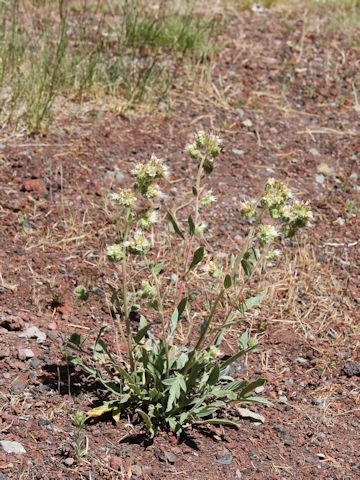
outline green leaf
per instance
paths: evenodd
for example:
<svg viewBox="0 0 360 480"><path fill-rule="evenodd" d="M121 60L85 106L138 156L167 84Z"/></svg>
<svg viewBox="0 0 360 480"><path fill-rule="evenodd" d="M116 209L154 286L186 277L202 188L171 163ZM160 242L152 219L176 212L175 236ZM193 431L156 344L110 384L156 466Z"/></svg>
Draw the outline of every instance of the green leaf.
<svg viewBox="0 0 360 480"><path fill-rule="evenodd" d="M178 236L184 240L185 240L185 238L178 225L175 219L175 218L170 210L168 212L168 218L173 227L175 232Z"/></svg>
<svg viewBox="0 0 360 480"><path fill-rule="evenodd" d="M140 409L136 409L136 412L140 415L149 431L152 435L153 437L154 433L154 427L152 422L150 418L144 411Z"/></svg>
<svg viewBox="0 0 360 480"><path fill-rule="evenodd" d="M134 340L136 344L137 343L140 343L141 341L146 335L152 326L151 322L150 324L149 322L148 324L141 328L136 335Z"/></svg>
<svg viewBox="0 0 360 480"><path fill-rule="evenodd" d="M230 426L235 427L239 429L241 427L235 422L227 419L221 418L211 418L213 419L209 419L195 422L198 424L202 424L221 425Z"/></svg>
<svg viewBox="0 0 360 480"><path fill-rule="evenodd" d="M94 408L87 412L87 417L98 417L103 415L104 414L113 410L113 406L112 404L107 402L102 405L98 407Z"/></svg>
<svg viewBox="0 0 360 480"><path fill-rule="evenodd" d="M189 232L190 236L193 236L195 232L195 224L191 215L190 214L188 218Z"/></svg>
<svg viewBox="0 0 360 480"><path fill-rule="evenodd" d="M221 370L225 370L228 366L235 362L236 360L246 353L246 350L242 349L235 354L229 358L221 364Z"/></svg>
<svg viewBox="0 0 360 480"><path fill-rule="evenodd" d="M182 388L185 392L186 390L186 385L184 379L184 377L180 374L178 374L172 379L173 381L169 391L169 395L166 412L170 411L173 407L174 402L179 399L181 392ZM165 381L162 382L165 383Z"/></svg>
<svg viewBox="0 0 360 480"><path fill-rule="evenodd" d="M256 388L263 385L265 383L265 379L259 378L259 379L247 384L241 391L239 394L239 398L245 398L246 394L250 393L252 391Z"/></svg>
<svg viewBox="0 0 360 480"><path fill-rule="evenodd" d="M256 403L271 407L274 404L268 400L262 397L254 396L246 396L248 397L238 399L242 402L255 403Z"/></svg>
<svg viewBox="0 0 360 480"><path fill-rule="evenodd" d="M241 264L243 269L246 276L250 276L251 274L251 266L249 262L243 258L242 260L241 258Z"/></svg>
<svg viewBox="0 0 360 480"><path fill-rule="evenodd" d="M140 395L141 390L139 387L135 382L131 375L123 368L117 365L116 368L117 371L127 383L129 387L136 395Z"/></svg>
<svg viewBox="0 0 360 480"><path fill-rule="evenodd" d="M81 338L80 334L76 333L73 333L70 337L68 342L71 344L78 346L82 345L81 344Z"/></svg>
<svg viewBox="0 0 360 480"><path fill-rule="evenodd" d="M253 297L251 297L243 302L238 308L238 312L244 313L250 309L260 304L267 293L266 291L261 291L260 293Z"/></svg>
<svg viewBox="0 0 360 480"><path fill-rule="evenodd" d="M225 277L224 281L224 285L225 289L227 289L231 287L232 281L231 282L231 277L228 273Z"/></svg>
<svg viewBox="0 0 360 480"><path fill-rule="evenodd" d="M235 392L247 385L247 381L243 380L236 380L234 381L229 383L224 386L224 389L233 391Z"/></svg>
<svg viewBox="0 0 360 480"><path fill-rule="evenodd" d="M160 264L152 264L150 267L152 273L156 276L158 276L161 271L163 270L164 266L161 262Z"/></svg>
<svg viewBox="0 0 360 480"><path fill-rule="evenodd" d="M216 385L219 380L220 372L220 366L217 364L216 364L211 371L207 382L210 386Z"/></svg>
<svg viewBox="0 0 360 480"><path fill-rule="evenodd" d="M186 306L187 300L186 296L179 302L178 306L174 311L171 317L171 318L169 326L168 339L172 338L176 330L178 324L178 320L179 320Z"/></svg>
<svg viewBox="0 0 360 480"><path fill-rule="evenodd" d="M194 254L193 259L190 266L188 270L189 271L196 267L202 260L204 256L204 247L201 246L196 250Z"/></svg>

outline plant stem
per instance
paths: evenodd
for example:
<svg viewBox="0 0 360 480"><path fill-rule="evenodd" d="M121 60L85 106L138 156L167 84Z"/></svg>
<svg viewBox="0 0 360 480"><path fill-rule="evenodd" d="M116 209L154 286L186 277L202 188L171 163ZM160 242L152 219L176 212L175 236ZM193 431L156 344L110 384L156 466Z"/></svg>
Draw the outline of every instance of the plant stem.
<svg viewBox="0 0 360 480"><path fill-rule="evenodd" d="M194 234L189 240L185 250L184 269L183 277L179 287L176 305L180 304L185 286L185 279L190 261L194 239ZM196 179L196 192L195 205L194 224L196 229L199 218L200 196L201 179L203 171L203 166L206 159L206 155L204 155L201 160L199 166Z"/></svg>
<svg viewBox="0 0 360 480"><path fill-rule="evenodd" d="M129 316L128 301L127 262L127 249L125 245L127 241L128 237L129 230L130 224L130 207L128 207L125 212L125 228L123 238L124 247L123 248L122 273L123 277L123 287L122 292L123 296L124 316L126 331L128 347L128 352L130 364L130 369L132 373L135 367L134 363L133 354L133 341L132 337L130 320Z"/></svg>
<svg viewBox="0 0 360 480"><path fill-rule="evenodd" d="M206 324L203 330L200 335L198 340L194 348L190 354L187 362L183 369L182 373L185 374L191 365L194 356L197 350L201 348L203 344L216 311L218 305L222 299L224 295L225 290L222 288L218 294L213 304Z"/></svg>

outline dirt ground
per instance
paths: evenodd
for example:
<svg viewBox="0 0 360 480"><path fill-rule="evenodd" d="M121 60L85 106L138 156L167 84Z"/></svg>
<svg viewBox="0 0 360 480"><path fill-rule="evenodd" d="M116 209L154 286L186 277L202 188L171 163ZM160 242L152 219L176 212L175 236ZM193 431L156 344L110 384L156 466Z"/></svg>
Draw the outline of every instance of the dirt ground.
<svg viewBox="0 0 360 480"><path fill-rule="evenodd" d="M0 451L0 479L104 479L119 478L215 480L219 478L240 479L360 479L359 291L359 168L360 160L359 123L360 108L355 88L359 86L359 49L342 34L322 29L321 18L313 18L314 28L304 29L304 19L265 10L231 15L223 38L225 45L212 72L212 83L199 83L196 92L172 91L171 107L131 112L125 118L106 115L96 119L64 110L48 134L29 137L4 131L0 146L0 439L20 442L27 452L17 456ZM311 201L315 219L300 241L288 247L283 266L269 274L266 281L277 287L259 314L248 315L245 325L259 335L261 350L247 364L249 375L261 374L267 381L263 394L275 404L271 408L250 407L266 418L262 425L240 417L235 407L228 414L241 423L241 430L218 427L191 430L180 442L165 433L151 442L124 419L117 425L101 421L86 426L89 453L79 462L73 461L74 428L70 419L73 410L88 410L97 394L92 385L65 364L60 345L72 331L88 334L111 322L104 296L104 280L109 273L102 254L112 230L103 207L103 195L130 182L128 172L133 162L145 159L153 152L166 160L172 173L167 199L176 199L177 192L189 187L187 179L192 168L182 149L193 132L201 128L216 130L224 141L224 152L211 179L211 188L218 201L208 220L216 248L227 251L242 243L244 226L239 217L240 200L259 194L267 177L283 179L301 199ZM77 284L93 285L98 291L84 305L74 300L72 291ZM32 324L47 335L42 343L20 336ZM26 359L19 349L31 349L34 357Z"/></svg>

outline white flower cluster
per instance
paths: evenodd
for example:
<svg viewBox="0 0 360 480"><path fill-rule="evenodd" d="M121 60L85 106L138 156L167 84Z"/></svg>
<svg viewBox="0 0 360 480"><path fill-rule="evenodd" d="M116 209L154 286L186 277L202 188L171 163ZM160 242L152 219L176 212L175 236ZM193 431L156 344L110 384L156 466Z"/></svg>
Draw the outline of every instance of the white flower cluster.
<svg viewBox="0 0 360 480"><path fill-rule="evenodd" d="M136 230L134 234L132 239L124 243L124 245L128 250L128 251L134 255L141 255L145 254L148 250L150 246L150 244L148 240L144 234L142 230Z"/></svg>
<svg viewBox="0 0 360 480"><path fill-rule="evenodd" d="M213 169L214 165L214 159L220 155L222 147L222 143L221 139L217 136L213 134L204 132L205 131L198 131L194 136L193 141L186 146L186 152L199 163L203 162L203 168L206 173L211 173Z"/></svg>
<svg viewBox="0 0 360 480"><path fill-rule="evenodd" d="M169 170L167 166L158 158L154 155L152 155L148 163L143 164L139 164L135 166L131 173L135 180L135 187L145 198L150 199L157 198L161 196L161 192L157 184L153 183L158 179L167 178L169 174Z"/></svg>

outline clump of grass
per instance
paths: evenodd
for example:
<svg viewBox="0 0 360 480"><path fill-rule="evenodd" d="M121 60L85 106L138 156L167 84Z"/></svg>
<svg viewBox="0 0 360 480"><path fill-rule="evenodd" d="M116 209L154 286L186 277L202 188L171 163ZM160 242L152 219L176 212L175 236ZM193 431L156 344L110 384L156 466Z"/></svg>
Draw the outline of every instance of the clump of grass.
<svg viewBox="0 0 360 480"><path fill-rule="evenodd" d="M121 99L125 109L138 102L157 100L163 98L171 84L181 77L178 69L186 62L195 63L209 60L214 32L214 19L202 16L194 11L191 2L180 2L180 7L176 9L163 2L150 5L144 1L116 3L115 8L107 4L103 5L99 2L95 5L85 2L81 8L77 2L60 0L48 3L15 0L0 3L0 63L1 123L14 125L23 122L31 132L48 127L52 120L54 103L59 97L79 101L101 98L106 105L106 99Z"/></svg>

